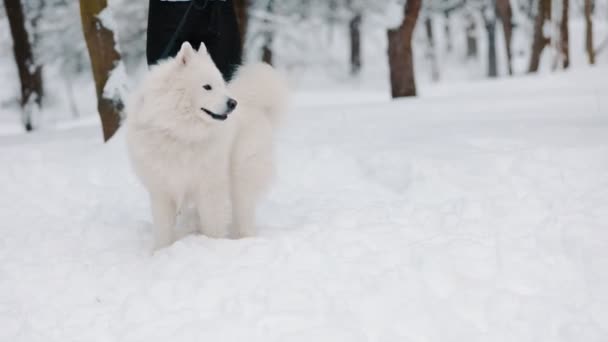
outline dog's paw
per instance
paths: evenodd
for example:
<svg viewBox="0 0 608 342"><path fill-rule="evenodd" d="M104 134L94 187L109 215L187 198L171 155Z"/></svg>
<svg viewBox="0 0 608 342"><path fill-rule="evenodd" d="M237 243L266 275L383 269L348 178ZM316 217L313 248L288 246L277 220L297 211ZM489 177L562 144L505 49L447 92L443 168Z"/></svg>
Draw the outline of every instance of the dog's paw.
<svg viewBox="0 0 608 342"><path fill-rule="evenodd" d="M211 208L204 208L208 210L199 210L200 228L201 234L211 238L226 238L228 234L228 230L231 220L231 211L229 206L216 205Z"/></svg>
<svg viewBox="0 0 608 342"><path fill-rule="evenodd" d="M256 236L256 231L253 227L249 226L237 226L233 228L232 237L234 239L240 239L251 238Z"/></svg>
<svg viewBox="0 0 608 342"><path fill-rule="evenodd" d="M208 225L207 227L203 227L202 231L201 233L206 236L210 238L217 239L222 239L227 237L227 231L226 226L220 225Z"/></svg>
<svg viewBox="0 0 608 342"><path fill-rule="evenodd" d="M153 251L157 251L163 249L172 245L175 241L173 237L169 236L164 236L162 237L156 237L154 241Z"/></svg>

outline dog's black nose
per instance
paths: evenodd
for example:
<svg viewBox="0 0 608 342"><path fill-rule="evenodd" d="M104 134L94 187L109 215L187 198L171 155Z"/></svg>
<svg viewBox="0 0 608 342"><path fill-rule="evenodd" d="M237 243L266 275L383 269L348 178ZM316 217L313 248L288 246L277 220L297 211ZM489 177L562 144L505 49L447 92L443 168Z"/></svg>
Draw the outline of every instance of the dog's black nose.
<svg viewBox="0 0 608 342"><path fill-rule="evenodd" d="M227 101L227 106L229 110L234 110L236 107L238 103L237 101L231 98Z"/></svg>

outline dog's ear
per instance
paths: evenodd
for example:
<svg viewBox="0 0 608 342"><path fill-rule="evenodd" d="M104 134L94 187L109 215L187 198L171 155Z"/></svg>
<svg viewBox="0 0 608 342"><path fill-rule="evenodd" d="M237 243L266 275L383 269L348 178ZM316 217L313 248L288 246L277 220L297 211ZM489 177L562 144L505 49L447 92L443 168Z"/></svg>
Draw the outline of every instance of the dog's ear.
<svg viewBox="0 0 608 342"><path fill-rule="evenodd" d="M198 49L198 53L201 54L206 54L204 55L208 54L208 52L206 46L204 42L201 42L199 47Z"/></svg>
<svg viewBox="0 0 608 342"><path fill-rule="evenodd" d="M195 55L195 52L189 42L184 42L181 47L179 52L178 53L176 58L181 65L187 65L192 60Z"/></svg>

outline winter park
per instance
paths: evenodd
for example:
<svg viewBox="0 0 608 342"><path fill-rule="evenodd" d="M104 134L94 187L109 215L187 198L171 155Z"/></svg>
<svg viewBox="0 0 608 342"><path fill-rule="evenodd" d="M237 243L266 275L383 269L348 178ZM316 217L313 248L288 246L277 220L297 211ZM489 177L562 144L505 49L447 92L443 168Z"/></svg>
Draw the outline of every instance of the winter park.
<svg viewBox="0 0 608 342"><path fill-rule="evenodd" d="M455 342L597 342L608 341L608 0L80 0L2 0L0 8L0 342L202 341Z"/></svg>

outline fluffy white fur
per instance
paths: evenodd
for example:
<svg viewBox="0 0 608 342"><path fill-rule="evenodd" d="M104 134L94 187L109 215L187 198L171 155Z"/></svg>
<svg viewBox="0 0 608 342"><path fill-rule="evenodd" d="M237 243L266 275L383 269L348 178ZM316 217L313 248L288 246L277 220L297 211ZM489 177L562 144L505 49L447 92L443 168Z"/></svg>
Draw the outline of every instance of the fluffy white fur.
<svg viewBox="0 0 608 342"><path fill-rule="evenodd" d="M287 86L282 77L272 68L264 63L242 67L232 82L227 85L202 44L197 52L185 42L177 56L153 67L131 100L127 109L127 137L129 153L135 172L149 192L155 232L155 247L159 248L173 244L177 212L192 205L198 213L201 233L214 238L227 237L231 225L233 237L245 237L254 235L256 203L270 183L273 173L273 134L287 97ZM228 102L233 98L239 103L232 113ZM214 119L209 113L217 115Z"/></svg>

